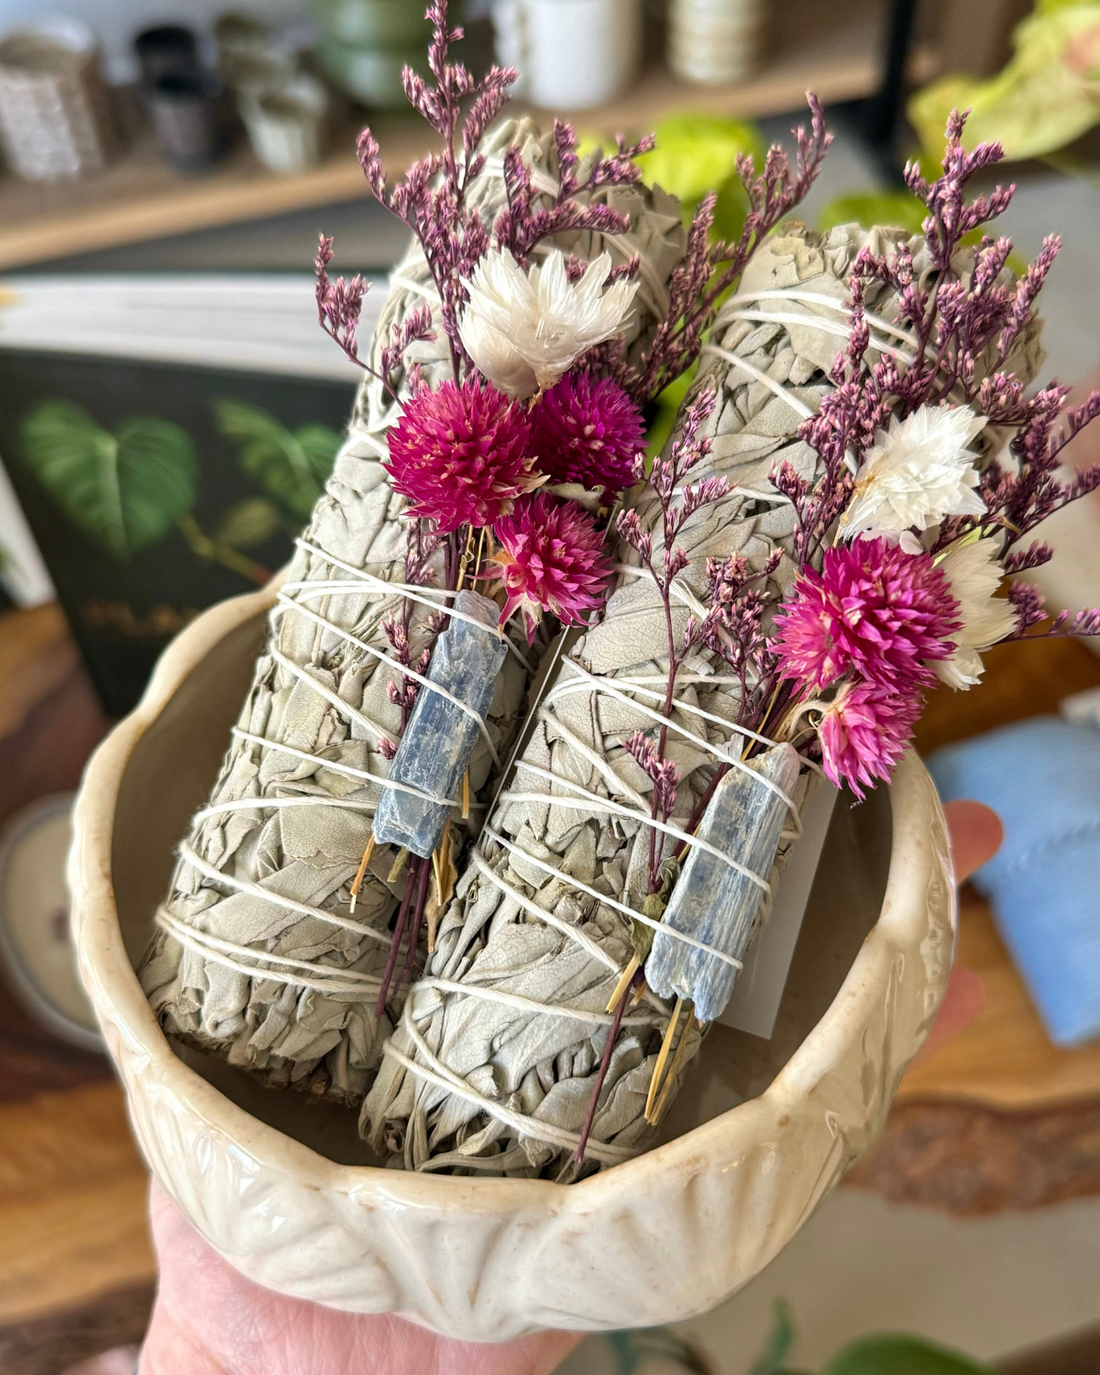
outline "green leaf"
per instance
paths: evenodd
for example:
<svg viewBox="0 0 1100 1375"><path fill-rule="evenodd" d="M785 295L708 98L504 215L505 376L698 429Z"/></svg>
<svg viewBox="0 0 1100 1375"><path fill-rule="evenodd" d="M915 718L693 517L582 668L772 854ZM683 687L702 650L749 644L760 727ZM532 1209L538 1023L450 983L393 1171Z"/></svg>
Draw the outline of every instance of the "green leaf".
<svg viewBox="0 0 1100 1375"><path fill-rule="evenodd" d="M844 195L834 198L823 207L818 218L818 228L824 232L838 225L856 223L866 230L878 226L889 226L903 229L910 233L919 233L928 210L911 192L885 190L877 192Z"/></svg>
<svg viewBox="0 0 1100 1375"><path fill-rule="evenodd" d="M92 540L116 559L124 561L163 536L194 503L198 471L192 441L185 431L171 422L151 417L136 417L122 421L114 434L100 426L86 410L70 401L43 401L21 421L23 458L69 517Z"/></svg>
<svg viewBox="0 0 1100 1375"><path fill-rule="evenodd" d="M737 158L743 154L750 154L760 168L766 149L756 125L717 116L693 113L669 117L659 123L655 130L657 147L636 159L648 183L657 184L678 197L682 204L685 221L689 221L699 201L713 189L717 195L713 233L726 240L738 238L748 210L748 201L737 172Z"/></svg>
<svg viewBox="0 0 1100 1375"><path fill-rule="evenodd" d="M243 402L220 398L213 404L219 431L239 445L242 468L251 476L295 518L307 519L320 495L341 441L338 432L313 423L292 432L276 418L259 408Z"/></svg>
<svg viewBox="0 0 1100 1375"><path fill-rule="evenodd" d="M942 150L945 121L952 108L971 108L963 139L968 150L985 141L1000 141L1009 159L1040 157L1062 149L1100 121L1100 3L1049 4L1024 19L1013 32L1014 56L1002 72L983 82L957 73L943 77L914 95L907 112L925 150L937 156Z"/></svg>
<svg viewBox="0 0 1100 1375"><path fill-rule="evenodd" d="M280 513L273 503L262 497L249 497L233 505L225 511L215 533L215 542L235 548L251 547L262 543L279 530L282 524Z"/></svg>
<svg viewBox="0 0 1100 1375"><path fill-rule="evenodd" d="M319 424L311 424L300 427L294 434L295 438L306 455L315 477L322 487L331 474L336 455L342 442L342 436L332 428Z"/></svg>
<svg viewBox="0 0 1100 1375"><path fill-rule="evenodd" d="M751 1368L750 1375L783 1375L785 1364L795 1339L796 1331L789 1306L785 1300L777 1299L773 1306L773 1324L764 1348Z"/></svg>
<svg viewBox="0 0 1100 1375"><path fill-rule="evenodd" d="M1085 4L1094 4L1096 0L1036 0L1035 12L1039 14L1051 14L1057 11L1073 7L1079 7Z"/></svg>
<svg viewBox="0 0 1100 1375"><path fill-rule="evenodd" d="M740 154L751 154L759 164L765 150L761 135L754 125L717 116L694 113L668 117L655 126L656 148L636 159L647 182L659 185L692 207L713 188L721 186L736 174L736 162Z"/></svg>
<svg viewBox="0 0 1100 1375"><path fill-rule="evenodd" d="M846 1347L829 1361L821 1375L994 1375L991 1368L974 1362L963 1356L912 1337L873 1336L858 1340Z"/></svg>

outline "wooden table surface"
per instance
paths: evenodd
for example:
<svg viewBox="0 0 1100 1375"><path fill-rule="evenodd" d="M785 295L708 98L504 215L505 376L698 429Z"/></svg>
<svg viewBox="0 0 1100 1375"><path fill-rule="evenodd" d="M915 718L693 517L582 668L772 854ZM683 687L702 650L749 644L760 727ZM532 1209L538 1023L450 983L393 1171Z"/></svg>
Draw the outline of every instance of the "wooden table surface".
<svg viewBox="0 0 1100 1375"><path fill-rule="evenodd" d="M33 1023L5 987L0 986L0 1370L6 1375L55 1375L67 1361L141 1337L152 1297L155 1271L145 1220L146 1172L129 1135L122 1095L105 1059L67 1048ZM1029 1206L1100 1190L1100 1042L1073 1052L1052 1047L996 932L988 908L971 888L962 890L958 959L982 974L986 1003L975 1024L906 1076L879 1143L849 1178L852 1184L876 1189L890 1197L963 1213ZM74 788L91 749L108 727L57 607L0 615L0 822L38 795ZM923 750L1031 714L1054 710L1066 693L1100 684L1100 661L1079 643L1051 641L1004 648L989 655L986 681L968 694L934 693L919 733Z"/></svg>
<svg viewBox="0 0 1100 1375"><path fill-rule="evenodd" d="M71 1048L37 1026L9 989L0 981L0 1370L5 1375L55 1375L70 1363L110 1347L139 1340L147 1323L155 1272L145 1217L147 1174L129 1132L123 1098L106 1058ZM88 755L110 725L98 703L58 606L0 614L0 823L38 796L75 789Z"/></svg>
<svg viewBox="0 0 1100 1375"><path fill-rule="evenodd" d="M989 907L968 884L961 892L957 963L979 972L985 988L985 1003L975 1023L905 1075L880 1141L848 1177L850 1183L871 1187L896 1200L929 1204L961 1215L1040 1205L1100 1191L1100 1040L1071 1051L1053 1046L996 930ZM986 655L985 681L965 694L937 689L918 728L917 744L922 753L1027 716L1056 712L1062 697L1100 684L1100 660L1083 642L1057 639L998 647Z"/></svg>

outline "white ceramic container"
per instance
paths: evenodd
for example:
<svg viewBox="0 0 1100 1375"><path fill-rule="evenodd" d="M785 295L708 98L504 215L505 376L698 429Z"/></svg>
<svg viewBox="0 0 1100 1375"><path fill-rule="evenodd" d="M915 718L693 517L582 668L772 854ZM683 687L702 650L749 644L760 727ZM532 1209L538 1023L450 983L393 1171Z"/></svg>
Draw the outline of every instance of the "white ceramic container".
<svg viewBox="0 0 1100 1375"><path fill-rule="evenodd" d="M327 93L322 83L305 73L300 73L285 82L243 90L238 95L239 109L256 156L265 167L279 175L298 175L319 163L323 154Z"/></svg>
<svg viewBox="0 0 1100 1375"><path fill-rule="evenodd" d="M767 12L763 0L670 0L668 24L668 55L671 69L683 79L695 83L722 86L736 85L749 79L760 66Z"/></svg>
<svg viewBox="0 0 1100 1375"><path fill-rule="evenodd" d="M88 767L76 808L70 879L82 974L126 1090L135 1134L153 1171L195 1227L243 1274L278 1291L353 1312L396 1312L453 1337L496 1342L542 1327L600 1330L664 1323L708 1310L753 1278L787 1243L878 1131L901 1073L925 1038L945 988L952 953L955 897L942 813L928 776L914 755L905 757L892 787L856 809L838 806L771 1041L715 1026L654 1150L575 1185L407 1173L375 1166L355 1133L354 1114L267 1089L220 1061L173 1048L161 1033L134 974L170 873L172 848L211 785L249 683L273 588L217 605L195 621L167 650L139 707L102 744Z"/></svg>
<svg viewBox="0 0 1100 1375"><path fill-rule="evenodd" d="M636 79L640 65L642 42L642 0L494 0L493 14L498 56L502 64L517 69L516 94L543 109L582 110L608 103L624 93Z"/></svg>
<svg viewBox="0 0 1100 1375"><path fill-rule="evenodd" d="M0 37L0 138L8 164L19 176L31 181L58 182L99 172L108 164L114 143L114 132L108 97L102 80L94 33L80 21L59 17L47 17Z"/></svg>

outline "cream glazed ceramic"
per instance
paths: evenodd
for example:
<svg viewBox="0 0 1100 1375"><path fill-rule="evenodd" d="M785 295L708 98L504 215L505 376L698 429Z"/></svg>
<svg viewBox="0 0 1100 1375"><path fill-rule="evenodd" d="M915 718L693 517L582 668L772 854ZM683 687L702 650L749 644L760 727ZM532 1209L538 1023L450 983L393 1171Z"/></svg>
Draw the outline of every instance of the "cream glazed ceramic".
<svg viewBox="0 0 1100 1375"><path fill-rule="evenodd" d="M353 1312L396 1312L452 1337L504 1341L536 1328L615 1329L680 1320L717 1305L750 1280L782 1249L878 1131L901 1073L924 1039L944 991L954 943L954 896L943 816L930 780L915 755L904 759L891 789L857 808L838 806L771 1041L715 1026L654 1150L577 1184L411 1174L375 1166L354 1131L354 1114L263 1088L222 1063L172 1048L159 1029L134 974L172 864L172 849L212 782L250 678L274 590L266 589L216 606L197 619L164 653L142 703L102 744L88 767L76 808L70 879L82 974L125 1087L135 1134L154 1173L193 1224L240 1272L272 1289Z"/></svg>

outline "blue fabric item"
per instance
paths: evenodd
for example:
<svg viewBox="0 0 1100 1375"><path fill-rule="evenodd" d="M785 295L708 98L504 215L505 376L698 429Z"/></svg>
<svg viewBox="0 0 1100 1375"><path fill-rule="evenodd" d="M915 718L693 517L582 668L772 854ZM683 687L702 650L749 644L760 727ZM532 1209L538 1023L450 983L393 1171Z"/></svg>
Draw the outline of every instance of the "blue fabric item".
<svg viewBox="0 0 1100 1375"><path fill-rule="evenodd" d="M1100 731L1068 724L1054 717L1039 717L937 750L927 762L942 799L977 799L996 810L1004 824L1005 840L998 854L975 874L973 883L991 903L1002 934L1055 1043L1070 1047L1100 1034Z"/></svg>

